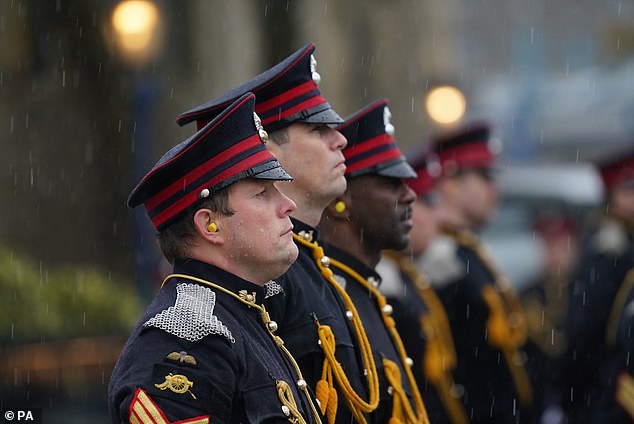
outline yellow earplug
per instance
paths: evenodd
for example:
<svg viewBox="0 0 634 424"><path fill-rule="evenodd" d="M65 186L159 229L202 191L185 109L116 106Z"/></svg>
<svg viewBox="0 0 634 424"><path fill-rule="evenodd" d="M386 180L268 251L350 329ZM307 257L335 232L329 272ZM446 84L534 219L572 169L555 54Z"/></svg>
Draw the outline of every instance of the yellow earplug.
<svg viewBox="0 0 634 424"><path fill-rule="evenodd" d="M345 211L346 209L346 205L344 201L337 201L335 204L335 210L339 213L341 213Z"/></svg>
<svg viewBox="0 0 634 424"><path fill-rule="evenodd" d="M208 231L212 232L216 232L218 231L218 227L216 223L215 222L211 222L207 227Z"/></svg>

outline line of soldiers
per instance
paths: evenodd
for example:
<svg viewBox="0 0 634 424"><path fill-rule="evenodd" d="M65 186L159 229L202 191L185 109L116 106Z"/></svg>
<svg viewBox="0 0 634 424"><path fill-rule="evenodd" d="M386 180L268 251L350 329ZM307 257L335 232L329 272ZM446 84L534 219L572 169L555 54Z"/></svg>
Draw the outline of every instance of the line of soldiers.
<svg viewBox="0 0 634 424"><path fill-rule="evenodd" d="M475 232L491 218L497 197L493 174L496 150L487 125L476 124L437 138L407 159L398 148L387 99L379 99L343 120L320 93L313 44L308 44L257 77L177 117L179 126L196 122L196 133L167 152L134 188L127 202L130 207L143 205L156 229L161 250L174 267L127 342L110 379L108 400L113 422L150 423L503 423L536 422L547 397L534 394L536 376L525 353L529 327L520 299L495 266ZM627 292L614 310L614 339L627 353L632 294ZM613 363L624 376L617 381L634 413L634 384L620 355Z"/></svg>

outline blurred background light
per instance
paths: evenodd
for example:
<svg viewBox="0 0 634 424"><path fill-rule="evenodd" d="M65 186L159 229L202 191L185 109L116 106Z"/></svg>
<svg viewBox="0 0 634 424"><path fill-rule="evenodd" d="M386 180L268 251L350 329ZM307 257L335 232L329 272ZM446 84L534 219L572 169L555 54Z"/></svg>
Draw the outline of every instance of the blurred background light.
<svg viewBox="0 0 634 424"><path fill-rule="evenodd" d="M466 100L463 94L457 87L446 85L436 87L429 91L425 99L425 104L426 110L430 118L436 123L444 125L449 125L457 123L464 117L466 109Z"/></svg>
<svg viewBox="0 0 634 424"><path fill-rule="evenodd" d="M163 33L162 17L159 9L155 3L147 0L125 0L116 5L111 16L109 37L114 45L117 54L126 62L133 65L144 65L157 57L162 47Z"/></svg>

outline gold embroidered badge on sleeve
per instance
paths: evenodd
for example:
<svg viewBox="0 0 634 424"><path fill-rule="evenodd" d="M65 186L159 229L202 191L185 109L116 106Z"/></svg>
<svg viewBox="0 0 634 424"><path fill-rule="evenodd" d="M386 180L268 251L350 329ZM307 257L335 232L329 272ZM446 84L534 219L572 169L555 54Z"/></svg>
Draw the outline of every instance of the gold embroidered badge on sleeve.
<svg viewBox="0 0 634 424"><path fill-rule="evenodd" d="M162 411L153 401L143 389L138 389L132 401L130 408L130 423L133 424L210 424L209 416L200 416L188 419L171 422L167 419Z"/></svg>
<svg viewBox="0 0 634 424"><path fill-rule="evenodd" d="M196 396L189 390L193 385L194 383L188 380L186 376L178 374L174 375L170 372L169 375L165 376L165 381L160 384L155 384L155 387L159 388L160 390L164 390L168 389L175 393L179 394L183 394L187 392L196 400Z"/></svg>

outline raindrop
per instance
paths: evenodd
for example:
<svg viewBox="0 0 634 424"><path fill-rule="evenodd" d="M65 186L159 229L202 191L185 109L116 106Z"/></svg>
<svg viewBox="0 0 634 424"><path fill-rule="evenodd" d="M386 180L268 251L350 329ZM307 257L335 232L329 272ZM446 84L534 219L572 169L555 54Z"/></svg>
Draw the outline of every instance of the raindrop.
<svg viewBox="0 0 634 424"><path fill-rule="evenodd" d="M531 27L530 32L530 44L534 44L534 39L535 31L534 27Z"/></svg>
<svg viewBox="0 0 634 424"><path fill-rule="evenodd" d="M85 327L86 325L86 313L84 310L83 315L82 327Z"/></svg>
<svg viewBox="0 0 634 424"><path fill-rule="evenodd" d="M11 134L12 133L14 132L14 118L12 115L10 118L10 126L9 130Z"/></svg>
<svg viewBox="0 0 634 424"><path fill-rule="evenodd" d="M120 118L118 121L118 132L120 133L122 129L122 121Z"/></svg>
<svg viewBox="0 0 634 424"><path fill-rule="evenodd" d="M65 87L66 85L66 72L64 69L62 72L62 87Z"/></svg>
<svg viewBox="0 0 634 424"><path fill-rule="evenodd" d="M414 113L415 111L415 101L414 97L411 97L411 112Z"/></svg>
<svg viewBox="0 0 634 424"><path fill-rule="evenodd" d="M29 117L30 119L28 112L25 116L25 129L28 129L29 127L29 121L30 123Z"/></svg>

